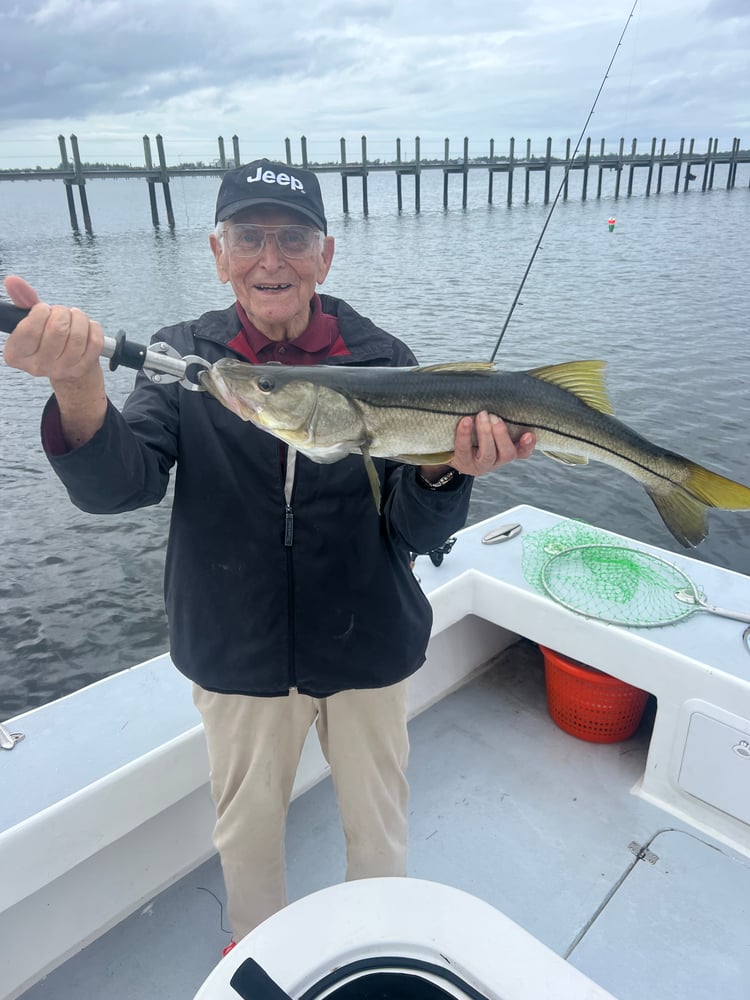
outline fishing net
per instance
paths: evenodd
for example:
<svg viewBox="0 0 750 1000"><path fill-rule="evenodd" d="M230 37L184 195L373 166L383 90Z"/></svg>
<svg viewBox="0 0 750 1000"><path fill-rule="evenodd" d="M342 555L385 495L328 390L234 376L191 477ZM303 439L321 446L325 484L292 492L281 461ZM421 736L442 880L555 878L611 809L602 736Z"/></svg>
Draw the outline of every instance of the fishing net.
<svg viewBox="0 0 750 1000"><path fill-rule="evenodd" d="M566 607L588 617L616 624L645 627L662 625L681 620L696 611L699 595L692 582L683 571L665 560L629 546L615 536L579 521L564 521L548 530L531 533L525 537L522 553L522 568L526 579L534 588Z"/></svg>

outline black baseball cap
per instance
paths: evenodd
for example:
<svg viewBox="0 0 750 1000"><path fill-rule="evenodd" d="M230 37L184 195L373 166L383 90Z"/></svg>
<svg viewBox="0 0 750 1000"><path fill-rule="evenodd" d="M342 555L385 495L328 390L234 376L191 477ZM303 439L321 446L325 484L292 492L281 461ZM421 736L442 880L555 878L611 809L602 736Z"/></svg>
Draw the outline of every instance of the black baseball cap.
<svg viewBox="0 0 750 1000"><path fill-rule="evenodd" d="M270 204L293 210L309 218L317 228L327 234L327 223L319 184L316 176L312 171L268 160L264 158L228 171L224 174L217 197L215 223L225 221L242 210L263 204Z"/></svg>

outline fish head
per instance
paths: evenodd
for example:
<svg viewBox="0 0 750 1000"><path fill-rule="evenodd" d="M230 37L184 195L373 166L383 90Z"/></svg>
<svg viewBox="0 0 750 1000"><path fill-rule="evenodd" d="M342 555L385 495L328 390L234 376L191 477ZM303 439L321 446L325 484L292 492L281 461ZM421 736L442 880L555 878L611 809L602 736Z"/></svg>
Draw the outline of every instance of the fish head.
<svg viewBox="0 0 750 1000"><path fill-rule="evenodd" d="M288 378L288 371L282 365L255 365L230 359L221 359L201 374L201 385L227 408L244 420L250 421L271 430L297 431L308 424L315 408L316 387L297 378Z"/></svg>
<svg viewBox="0 0 750 1000"><path fill-rule="evenodd" d="M255 365L231 359L221 359L201 373L201 385L232 412L304 452L317 461L334 461L355 449L361 441L363 431L347 396L324 384L331 370L305 366Z"/></svg>

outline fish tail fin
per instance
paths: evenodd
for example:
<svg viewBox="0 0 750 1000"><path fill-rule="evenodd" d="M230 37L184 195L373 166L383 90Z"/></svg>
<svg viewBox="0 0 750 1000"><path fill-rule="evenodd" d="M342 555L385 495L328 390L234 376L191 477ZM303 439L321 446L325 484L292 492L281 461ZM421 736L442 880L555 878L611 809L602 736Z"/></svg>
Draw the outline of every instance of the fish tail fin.
<svg viewBox="0 0 750 1000"><path fill-rule="evenodd" d="M688 462L687 477L682 486L708 506L720 509L731 510L745 510L750 509L750 488L744 485L713 472L693 462Z"/></svg>
<svg viewBox="0 0 750 1000"><path fill-rule="evenodd" d="M658 491L646 488L648 493L667 527L677 540L685 546L697 546L708 534L707 512L709 508L732 510L750 510L750 488L711 471L693 462L685 461L685 478L680 485L672 485L669 489Z"/></svg>
<svg viewBox="0 0 750 1000"><path fill-rule="evenodd" d="M647 488L647 492L666 526L675 538L685 547L696 547L708 534L707 505L694 497L678 486L673 486L666 490L657 491Z"/></svg>

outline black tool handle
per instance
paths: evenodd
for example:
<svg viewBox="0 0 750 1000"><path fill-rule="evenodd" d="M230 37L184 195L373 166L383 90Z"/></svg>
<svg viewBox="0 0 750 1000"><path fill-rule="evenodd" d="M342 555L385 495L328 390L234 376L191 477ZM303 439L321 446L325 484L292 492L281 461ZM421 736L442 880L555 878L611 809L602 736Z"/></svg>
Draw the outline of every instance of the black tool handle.
<svg viewBox="0 0 750 1000"><path fill-rule="evenodd" d="M4 301L0 301L0 332L10 333L28 314L29 310L16 306L11 303Z"/></svg>
<svg viewBox="0 0 750 1000"><path fill-rule="evenodd" d="M105 338L105 350L104 354L110 358L109 369L113 372L120 365L138 371L143 368L148 349L147 345L127 341L124 331L119 331L116 335L114 348L110 354L109 348L112 342L109 338Z"/></svg>
<svg viewBox="0 0 750 1000"><path fill-rule="evenodd" d="M113 371L122 366L138 371L144 367L144 362L147 356L148 346L128 341L124 332L120 331L115 338L105 338L104 347L102 355L109 358L109 368ZM29 310L14 305L6 301L0 301L0 332L11 333L15 328L28 314Z"/></svg>

